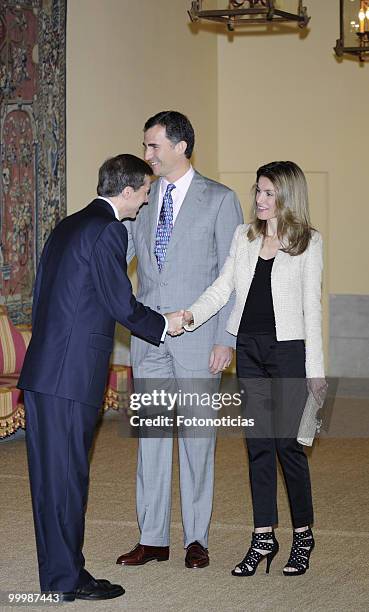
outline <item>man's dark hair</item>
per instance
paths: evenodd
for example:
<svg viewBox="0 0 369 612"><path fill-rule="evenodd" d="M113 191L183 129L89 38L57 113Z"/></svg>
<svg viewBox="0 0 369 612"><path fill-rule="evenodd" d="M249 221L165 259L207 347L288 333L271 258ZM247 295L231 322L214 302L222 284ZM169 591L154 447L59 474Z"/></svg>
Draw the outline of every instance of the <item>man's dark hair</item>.
<svg viewBox="0 0 369 612"><path fill-rule="evenodd" d="M106 197L119 195L125 187L130 186L136 191L144 184L144 180L147 175L151 176L153 172L152 168L143 160L131 154L121 154L114 157L107 159L102 165L99 170L98 178L97 195Z"/></svg>
<svg viewBox="0 0 369 612"><path fill-rule="evenodd" d="M185 154L188 159L191 157L194 147L195 137L193 128L188 118L180 112L174 111L162 111L147 120L144 127L144 132L157 125L165 127L167 137L174 145L181 141L185 141L187 144Z"/></svg>

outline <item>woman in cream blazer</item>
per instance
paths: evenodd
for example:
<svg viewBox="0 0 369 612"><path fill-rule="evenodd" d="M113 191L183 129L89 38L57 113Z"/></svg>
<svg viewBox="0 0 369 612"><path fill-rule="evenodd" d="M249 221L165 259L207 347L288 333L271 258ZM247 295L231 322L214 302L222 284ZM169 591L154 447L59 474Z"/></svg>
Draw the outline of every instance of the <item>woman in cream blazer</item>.
<svg viewBox="0 0 369 612"><path fill-rule="evenodd" d="M193 331L221 309L235 290L235 304L227 324L227 331L237 336L237 374L246 400L245 415L253 418L255 426L246 432L255 529L246 556L231 573L236 576L253 576L260 561L266 556L268 570L279 547L272 527L277 523L276 482L277 455L285 478L294 529L291 553L283 572L285 576L301 575L309 566L309 558L315 544L310 526L313 520L313 513L309 469L303 448L296 440L297 430L305 403L308 385L318 400L325 389L321 325L322 240L320 234L310 226L307 187L303 171L293 162L273 162L258 169L253 208L253 218L250 224L237 226L229 255L217 279L185 313L186 331Z"/></svg>

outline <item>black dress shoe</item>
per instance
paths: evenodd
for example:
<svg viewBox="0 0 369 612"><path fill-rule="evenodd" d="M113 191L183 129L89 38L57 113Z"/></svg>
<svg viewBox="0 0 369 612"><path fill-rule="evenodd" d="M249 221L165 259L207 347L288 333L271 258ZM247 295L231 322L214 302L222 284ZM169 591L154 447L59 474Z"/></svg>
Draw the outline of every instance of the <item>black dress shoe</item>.
<svg viewBox="0 0 369 612"><path fill-rule="evenodd" d="M61 592L57 594L59 598L58 601L61 602L70 602L75 600L75 592Z"/></svg>
<svg viewBox="0 0 369 612"><path fill-rule="evenodd" d="M76 589L76 591L69 593L63 593L61 599L64 601L73 601L76 599L89 600L93 601L98 600L112 599L122 595L126 592L120 585L112 584L107 580L103 579L93 579L82 586Z"/></svg>

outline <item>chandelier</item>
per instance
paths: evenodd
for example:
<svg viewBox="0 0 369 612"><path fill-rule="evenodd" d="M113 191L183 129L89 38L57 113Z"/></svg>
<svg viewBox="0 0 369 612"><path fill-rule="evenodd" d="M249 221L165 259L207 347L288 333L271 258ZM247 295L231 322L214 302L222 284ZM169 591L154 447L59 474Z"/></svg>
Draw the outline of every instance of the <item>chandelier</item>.
<svg viewBox="0 0 369 612"><path fill-rule="evenodd" d="M369 61L369 0L340 0L340 37L337 41L334 49L337 56L341 57L345 54L357 56L360 62Z"/></svg>
<svg viewBox="0 0 369 612"><path fill-rule="evenodd" d="M192 0L191 8L188 12L192 22L204 19L224 24L227 26L228 30L233 31L236 26L245 26L251 24L264 24L288 22L297 22L300 28L306 27L310 19L307 14L306 6L304 7L301 0L295 0L297 13L286 12L277 6L281 3L276 0L229 0L227 8L214 10L203 10L203 0Z"/></svg>

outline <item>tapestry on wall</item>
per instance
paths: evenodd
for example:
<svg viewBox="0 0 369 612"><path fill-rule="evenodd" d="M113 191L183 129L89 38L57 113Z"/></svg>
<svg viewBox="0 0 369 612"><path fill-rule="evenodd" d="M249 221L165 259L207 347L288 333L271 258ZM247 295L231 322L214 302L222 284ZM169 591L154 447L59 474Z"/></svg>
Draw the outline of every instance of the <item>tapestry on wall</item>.
<svg viewBox="0 0 369 612"><path fill-rule="evenodd" d="M66 213L65 195L65 32L66 0L0 0L0 239L0 304L5 305L12 320L16 324L30 323L32 291L37 264L43 246L52 229Z"/></svg>

